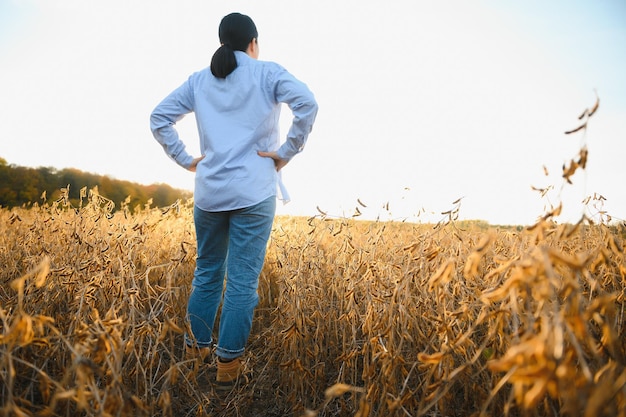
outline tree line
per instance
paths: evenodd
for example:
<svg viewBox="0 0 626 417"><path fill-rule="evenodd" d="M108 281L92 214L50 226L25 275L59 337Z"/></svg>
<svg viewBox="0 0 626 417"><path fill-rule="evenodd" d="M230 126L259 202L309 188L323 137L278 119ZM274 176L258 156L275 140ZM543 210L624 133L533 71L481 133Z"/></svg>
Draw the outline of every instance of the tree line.
<svg viewBox="0 0 626 417"><path fill-rule="evenodd" d="M132 209L138 205L143 206L151 201L151 206L162 207L168 206L180 199L184 200L192 197L192 192L184 190L176 189L166 184L160 184L144 185L127 181L114 179L106 176L84 172L77 169L69 168L58 170L51 167L30 168L7 163L6 159L0 158L0 207L12 207L57 200L61 195L61 189L69 187L69 200L79 202L81 188L85 187L89 189L98 188L98 193L115 203L115 209L119 209L124 201L130 197L128 207Z"/></svg>

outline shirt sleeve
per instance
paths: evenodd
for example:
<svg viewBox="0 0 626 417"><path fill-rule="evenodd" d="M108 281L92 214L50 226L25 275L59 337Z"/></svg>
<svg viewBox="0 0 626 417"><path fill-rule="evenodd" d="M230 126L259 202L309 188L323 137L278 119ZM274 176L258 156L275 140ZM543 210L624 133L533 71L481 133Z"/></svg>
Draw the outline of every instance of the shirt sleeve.
<svg viewBox="0 0 626 417"><path fill-rule="evenodd" d="M175 124L179 121L187 114L193 112L193 92L190 79L171 93L160 103L156 107L151 114L150 119L150 126L153 136L161 145L167 155L182 167L187 168L191 165L193 158L185 149L185 144L180 140Z"/></svg>
<svg viewBox="0 0 626 417"><path fill-rule="evenodd" d="M277 152L281 159L289 160L298 153L302 151L313 126L318 110L318 105L313 94L305 84L297 79L284 69L281 69L276 79L275 90L275 97L278 102L286 103L290 109L293 115L293 119L285 141L280 147Z"/></svg>

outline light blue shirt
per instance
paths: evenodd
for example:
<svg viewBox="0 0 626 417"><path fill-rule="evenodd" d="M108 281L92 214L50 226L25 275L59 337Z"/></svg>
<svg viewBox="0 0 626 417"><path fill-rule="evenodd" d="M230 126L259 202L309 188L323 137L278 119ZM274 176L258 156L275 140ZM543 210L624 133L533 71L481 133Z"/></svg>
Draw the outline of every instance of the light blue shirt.
<svg viewBox="0 0 626 417"><path fill-rule="evenodd" d="M208 68L192 74L187 81L165 98L153 111L150 118L150 126L155 139L162 145L167 155L182 167L188 168L194 158L187 152L174 125L188 113L195 113L200 142L201 153L205 156L196 167L194 201L199 208L206 211L224 211L252 206L276 194L279 177L272 159L258 156L256 151L277 151L280 158L289 160L303 149L314 122L318 108L314 96L305 84L298 80L277 63L255 60L242 51L235 51L238 67L224 79L214 77ZM279 130L279 119L281 103L287 103L293 114L293 120L284 143L280 145Z"/></svg>

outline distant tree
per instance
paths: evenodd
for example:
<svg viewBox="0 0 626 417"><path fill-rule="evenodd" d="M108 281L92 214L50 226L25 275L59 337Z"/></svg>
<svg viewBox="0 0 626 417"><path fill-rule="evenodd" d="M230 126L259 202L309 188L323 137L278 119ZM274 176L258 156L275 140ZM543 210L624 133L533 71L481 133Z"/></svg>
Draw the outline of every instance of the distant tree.
<svg viewBox="0 0 626 417"><path fill-rule="evenodd" d="M17 192L17 197L20 202L24 203L37 201L40 195L40 191L37 171L31 168L19 167L15 167L13 174L13 181L16 186L13 190Z"/></svg>
<svg viewBox="0 0 626 417"><path fill-rule="evenodd" d="M46 192L47 199L52 200L57 199L60 194L58 190L60 189L57 171L51 167L39 167L37 169L39 176L39 189L40 193Z"/></svg>
<svg viewBox="0 0 626 417"><path fill-rule="evenodd" d="M152 207L164 207L172 204L178 199L188 199L192 194L187 191L175 189L166 184L155 184L146 186L128 181L117 180L110 177L88 173L72 168L68 168L58 171L54 168L48 167L31 168L11 165L4 159L0 157L0 206L11 207L40 201L42 194L46 193L47 201L53 201L59 197L61 188L70 187L69 197L72 204L79 205L80 190L85 187L90 190L97 186L100 195L114 201L116 210L120 208L127 197L130 197L129 208L142 207L152 198Z"/></svg>
<svg viewBox="0 0 626 417"><path fill-rule="evenodd" d="M153 199L154 205L160 207L167 206L173 204L176 200L181 198L180 193L167 184L158 184L150 186L150 194Z"/></svg>

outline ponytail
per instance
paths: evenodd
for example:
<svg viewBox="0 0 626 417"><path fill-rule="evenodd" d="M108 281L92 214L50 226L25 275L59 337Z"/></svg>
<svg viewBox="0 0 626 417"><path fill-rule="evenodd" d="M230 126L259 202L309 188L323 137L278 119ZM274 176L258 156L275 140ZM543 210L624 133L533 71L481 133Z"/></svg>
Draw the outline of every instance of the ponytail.
<svg viewBox="0 0 626 417"><path fill-rule="evenodd" d="M227 44L223 44L217 49L212 58L210 66L211 71L214 76L218 78L225 78L237 67L237 63L235 55L233 49Z"/></svg>
<svg viewBox="0 0 626 417"><path fill-rule="evenodd" d="M226 16L221 20L218 32L219 38L222 45L217 49L212 58L210 68L213 75L218 78L225 78L237 68L237 61L234 52L236 50L245 52L249 44L253 39L258 38L258 33L255 25L250 17L235 12Z"/></svg>

